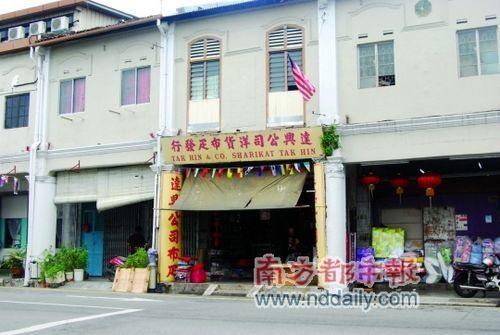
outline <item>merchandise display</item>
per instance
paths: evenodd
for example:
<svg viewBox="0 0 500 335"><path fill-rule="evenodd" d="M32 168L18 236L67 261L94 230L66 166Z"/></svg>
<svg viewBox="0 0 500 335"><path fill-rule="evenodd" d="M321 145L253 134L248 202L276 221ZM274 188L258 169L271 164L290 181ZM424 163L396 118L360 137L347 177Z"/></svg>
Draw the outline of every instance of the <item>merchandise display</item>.
<svg viewBox="0 0 500 335"><path fill-rule="evenodd" d="M399 258L403 254L404 250L405 238L404 239L405 234L404 229L400 228L386 228L374 227L372 230L372 246L374 250L374 256L377 258Z"/></svg>

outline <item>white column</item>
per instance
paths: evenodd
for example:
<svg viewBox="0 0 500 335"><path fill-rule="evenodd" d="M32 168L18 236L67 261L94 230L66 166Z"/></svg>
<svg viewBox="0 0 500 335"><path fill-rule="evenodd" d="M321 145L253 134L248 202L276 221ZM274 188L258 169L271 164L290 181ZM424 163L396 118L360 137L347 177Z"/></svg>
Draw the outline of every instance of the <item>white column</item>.
<svg viewBox="0 0 500 335"><path fill-rule="evenodd" d="M340 124L338 98L338 89L336 43L336 0L318 0L318 26L319 52L318 56L320 72L319 81L319 106L322 117L318 120L321 125ZM341 150L336 150L333 156L328 158L325 164L326 211L326 241L327 257L338 258L345 263L346 257L346 243L347 239L346 232L347 213L346 204L346 179ZM334 283L327 288L331 290L344 290L347 286Z"/></svg>
<svg viewBox="0 0 500 335"><path fill-rule="evenodd" d="M45 250L51 248L55 248L56 234L57 211L53 200L55 196L56 180L54 177L44 176L36 176L36 193L34 197L34 218L30 223L32 226L31 251L30 255L32 259L42 256Z"/></svg>
<svg viewBox="0 0 500 335"><path fill-rule="evenodd" d="M319 124L328 124L339 123L338 106L337 68L336 41L336 21L335 0L320 0L318 3L318 38L319 42L318 46L319 78L319 113L321 116L318 120Z"/></svg>
<svg viewBox="0 0 500 335"><path fill-rule="evenodd" d="M325 163L325 175L326 197L326 222L327 256L333 258L338 258L345 263L346 259L346 220L347 216L346 207L346 181L345 172L341 157L337 156L327 158L329 159ZM346 285L341 285L337 283L333 283L328 288L332 290L345 289Z"/></svg>

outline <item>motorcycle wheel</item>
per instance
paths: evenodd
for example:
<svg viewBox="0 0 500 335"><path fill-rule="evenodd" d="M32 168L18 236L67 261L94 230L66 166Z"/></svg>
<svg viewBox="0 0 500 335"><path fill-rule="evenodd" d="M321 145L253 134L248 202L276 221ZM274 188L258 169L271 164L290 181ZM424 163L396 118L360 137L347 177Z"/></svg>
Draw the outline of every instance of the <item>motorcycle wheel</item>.
<svg viewBox="0 0 500 335"><path fill-rule="evenodd" d="M114 267L107 267L105 270L105 275L108 280L112 282L114 281L115 275L115 271Z"/></svg>
<svg viewBox="0 0 500 335"><path fill-rule="evenodd" d="M467 298L471 298L476 295L476 294L478 290L466 289L460 287L460 285L463 285L472 286L476 283L474 283L475 275L471 273L471 282L468 281L468 273L466 272L462 272L454 281L453 286L454 290L460 297Z"/></svg>

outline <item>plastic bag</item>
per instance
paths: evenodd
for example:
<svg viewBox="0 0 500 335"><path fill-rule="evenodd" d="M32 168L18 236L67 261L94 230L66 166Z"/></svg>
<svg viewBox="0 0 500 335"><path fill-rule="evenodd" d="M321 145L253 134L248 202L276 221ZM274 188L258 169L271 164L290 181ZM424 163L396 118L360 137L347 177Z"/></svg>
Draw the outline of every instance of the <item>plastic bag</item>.
<svg viewBox="0 0 500 335"><path fill-rule="evenodd" d="M487 238L482 241L482 251L483 259L488 258L496 259L495 258L495 245L492 239Z"/></svg>
<svg viewBox="0 0 500 335"><path fill-rule="evenodd" d="M475 264L481 264L483 259L482 254L482 246L480 243L476 242L472 245L472 250L470 258L470 263Z"/></svg>
<svg viewBox="0 0 500 335"><path fill-rule="evenodd" d="M467 236L457 236L456 238L454 251L453 256L453 261L457 263L468 263L470 260L470 258L472 250L472 240Z"/></svg>

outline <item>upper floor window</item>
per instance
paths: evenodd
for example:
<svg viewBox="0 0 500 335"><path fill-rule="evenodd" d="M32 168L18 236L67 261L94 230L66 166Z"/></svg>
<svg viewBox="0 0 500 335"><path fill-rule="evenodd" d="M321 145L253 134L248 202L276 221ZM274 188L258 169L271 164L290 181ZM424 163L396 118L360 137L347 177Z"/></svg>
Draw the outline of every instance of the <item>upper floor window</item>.
<svg viewBox="0 0 500 335"><path fill-rule="evenodd" d="M289 55L292 60L302 69L302 58L303 36L303 32L301 28L284 26L272 31L268 35L269 63L269 92L279 92L296 90L298 89L295 83L287 56Z"/></svg>
<svg viewBox="0 0 500 335"><path fill-rule="evenodd" d="M394 52L394 48L393 41L389 41L385 42L381 42L368 44L358 45L359 88L368 88L395 85Z"/></svg>
<svg viewBox="0 0 500 335"><path fill-rule="evenodd" d="M24 127L28 127L29 113L29 94L19 94L19 95L6 96L5 111L5 129Z"/></svg>
<svg viewBox="0 0 500 335"><path fill-rule="evenodd" d="M85 108L85 78L77 78L75 79L64 80L60 82L60 106L59 110L60 114L68 114L73 113L84 112Z"/></svg>
<svg viewBox="0 0 500 335"><path fill-rule="evenodd" d="M125 70L122 71L121 86L121 105L139 104L146 103L150 102L150 67L142 67L138 68L134 68Z"/></svg>
<svg viewBox="0 0 500 335"><path fill-rule="evenodd" d="M497 40L497 27L487 27L477 29L457 31L458 41L460 72L460 77L499 73L498 45Z"/></svg>
<svg viewBox="0 0 500 335"><path fill-rule="evenodd" d="M194 101L208 99L215 99L219 98L219 86L220 64L220 41L212 38L204 38L193 42L190 46L190 100Z"/></svg>

